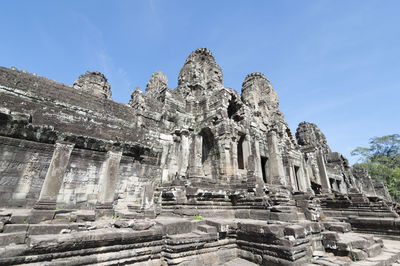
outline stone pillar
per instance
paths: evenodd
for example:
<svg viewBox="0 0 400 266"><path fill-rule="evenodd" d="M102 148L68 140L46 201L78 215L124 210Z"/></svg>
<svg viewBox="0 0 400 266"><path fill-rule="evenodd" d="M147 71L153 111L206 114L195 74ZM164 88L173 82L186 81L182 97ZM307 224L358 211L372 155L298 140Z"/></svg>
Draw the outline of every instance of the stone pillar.
<svg viewBox="0 0 400 266"><path fill-rule="evenodd" d="M305 169L303 164L302 163L299 167L298 174L299 190L305 192L310 192L312 191L311 187L311 184L309 180L307 175L306 174Z"/></svg>
<svg viewBox="0 0 400 266"><path fill-rule="evenodd" d="M288 167L287 165L286 172L289 177L293 191L296 191L300 189L297 186L294 167L291 163Z"/></svg>
<svg viewBox="0 0 400 266"><path fill-rule="evenodd" d="M263 179L262 168L261 156L259 146L259 141L255 139L254 141L253 154L255 154L256 169L256 173L259 178L259 182L260 180L263 184L264 183Z"/></svg>
<svg viewBox="0 0 400 266"><path fill-rule="evenodd" d="M220 161L218 165L219 165L220 169L219 173L221 179L226 180L234 176L234 163L231 159L233 150L232 151L232 146L234 146L235 146L234 141L232 145L232 141L230 137L225 137L218 140L218 146L220 157Z"/></svg>
<svg viewBox="0 0 400 266"><path fill-rule="evenodd" d="M239 176L238 171L238 144L239 140L237 139L232 139L230 147L231 152L230 155L231 164L233 168L232 169L233 176L235 179ZM244 161L244 158L243 159Z"/></svg>
<svg viewBox="0 0 400 266"><path fill-rule="evenodd" d="M324 193L331 193L331 188L328 175L325 164L325 161L323 155L321 151L317 151L317 162L319 170L320 177L321 183L321 192Z"/></svg>
<svg viewBox="0 0 400 266"><path fill-rule="evenodd" d="M180 154L178 154L178 172L180 176L186 176L186 170L188 169L188 165L190 152L190 147L188 134L189 133L186 132L182 133L181 137L180 150L179 148Z"/></svg>
<svg viewBox="0 0 400 266"><path fill-rule="evenodd" d="M313 191L311 185L310 177L308 173L307 164L306 166L305 161L303 161L301 169L302 169L303 178L302 176L305 186L305 188L308 192L313 193Z"/></svg>
<svg viewBox="0 0 400 266"><path fill-rule="evenodd" d="M116 188L116 181L119 168L120 161L122 156L122 151L107 151L106 159L103 163L101 170L101 174L99 182L100 187L99 192L98 202L96 206L96 212L101 216L111 216L113 212L113 207L114 195Z"/></svg>
<svg viewBox="0 0 400 266"><path fill-rule="evenodd" d="M270 131L267 137L269 153L269 160L268 158L269 165L270 179L269 179L271 184L276 185L286 185L285 177L282 159L278 145L276 133L275 131Z"/></svg>
<svg viewBox="0 0 400 266"><path fill-rule="evenodd" d="M27 158L27 163L22 173L14 192L13 193L11 201L12 204L18 206L26 206L27 200L27 196L31 188L32 180L33 182L34 177L39 175L40 173L40 167L38 170L35 166L39 163L39 153L34 153L32 157L28 159Z"/></svg>
<svg viewBox="0 0 400 266"><path fill-rule="evenodd" d="M251 147L250 146L250 139L248 133L245 137L242 148L243 152L244 168L245 169L249 168L248 167L248 157L250 154Z"/></svg>
<svg viewBox="0 0 400 266"><path fill-rule="evenodd" d="M189 178L197 178L202 177L204 176L202 164L202 136L196 134L192 136L192 142L190 146L189 166L187 167L189 168L188 173Z"/></svg>
<svg viewBox="0 0 400 266"><path fill-rule="evenodd" d="M142 201L141 205L140 210L143 214L144 217L149 218L155 218L155 214L154 195L154 189L152 184L146 184L143 188Z"/></svg>
<svg viewBox="0 0 400 266"><path fill-rule="evenodd" d="M63 181L63 178L67 168L71 153L73 149L75 144L71 143L64 142L58 141L55 145L55 149L53 153L52 159L45 178L41 191L38 202L35 204L34 209L41 210L55 210L57 197L58 194Z"/></svg>

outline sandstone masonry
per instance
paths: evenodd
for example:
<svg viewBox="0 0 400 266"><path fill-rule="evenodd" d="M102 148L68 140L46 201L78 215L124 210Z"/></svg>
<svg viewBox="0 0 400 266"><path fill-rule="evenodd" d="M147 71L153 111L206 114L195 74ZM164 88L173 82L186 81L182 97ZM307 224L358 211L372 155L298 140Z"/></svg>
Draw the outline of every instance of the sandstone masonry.
<svg viewBox="0 0 400 266"><path fill-rule="evenodd" d="M314 123L301 122L294 136L279 108L278 96L269 80L261 73L252 73L246 76L240 94L235 90L224 87L222 70L209 50L201 47L190 54L179 74L177 89L169 89L166 75L158 71L152 75L143 93L139 87L133 90L129 104L115 103L111 98L111 87L104 75L98 72L87 72L79 77L72 86L63 84L22 71L0 67L0 209L0 264L19 264L36 263L52 265L114 264L167 265L349 265L358 261L388 265L400 258L400 242L384 240L363 233L380 233L400 236L400 220L385 186L381 182L372 181L367 172L353 170L344 156L331 150L324 135Z"/></svg>

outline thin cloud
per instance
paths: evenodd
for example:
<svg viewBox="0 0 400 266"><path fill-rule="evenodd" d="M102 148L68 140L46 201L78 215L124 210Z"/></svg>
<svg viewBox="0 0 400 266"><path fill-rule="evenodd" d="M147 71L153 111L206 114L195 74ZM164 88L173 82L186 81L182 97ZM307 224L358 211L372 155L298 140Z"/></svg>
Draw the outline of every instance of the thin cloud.
<svg viewBox="0 0 400 266"><path fill-rule="evenodd" d="M127 90L127 91L131 88L131 83L127 73L122 67L118 66L114 59L107 51L104 39L104 35L102 31L95 25L85 16L81 14L76 14L81 21L83 26L84 32L83 44L86 49L86 55L88 59L89 63L88 65L96 66L96 69L91 69L88 71L95 71L97 70L105 74L111 85L112 91L117 89L120 91ZM116 99L113 97L114 100L118 101L122 101L125 99Z"/></svg>

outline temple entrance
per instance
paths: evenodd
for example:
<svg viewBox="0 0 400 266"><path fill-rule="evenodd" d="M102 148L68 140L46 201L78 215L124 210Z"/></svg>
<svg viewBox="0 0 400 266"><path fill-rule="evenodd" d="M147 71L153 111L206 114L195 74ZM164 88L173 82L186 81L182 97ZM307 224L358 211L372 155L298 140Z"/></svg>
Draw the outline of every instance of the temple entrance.
<svg viewBox="0 0 400 266"><path fill-rule="evenodd" d="M242 135L239 140L237 146L237 153L238 165L238 169L243 169L245 168L244 163L243 147L243 143L245 139L245 135Z"/></svg>
<svg viewBox="0 0 400 266"><path fill-rule="evenodd" d="M268 158L266 157L261 156L261 165L262 175L264 183L267 183L267 175L266 171Z"/></svg>
<svg viewBox="0 0 400 266"><path fill-rule="evenodd" d="M301 169L297 166L294 166L294 174L296 185L297 190L301 191L300 190L299 181L299 176L298 172L299 174L299 169Z"/></svg>
<svg viewBox="0 0 400 266"><path fill-rule="evenodd" d="M217 147L215 138L213 134L209 128L205 128L201 130L200 134L202 137L202 155L201 153L202 158L201 162L203 167L204 175L209 178L212 177L216 177L218 172L218 164L219 156L218 149Z"/></svg>
<svg viewBox="0 0 400 266"><path fill-rule="evenodd" d="M318 184L318 183L311 181L311 187L314 192L316 195L321 194L321 185Z"/></svg>

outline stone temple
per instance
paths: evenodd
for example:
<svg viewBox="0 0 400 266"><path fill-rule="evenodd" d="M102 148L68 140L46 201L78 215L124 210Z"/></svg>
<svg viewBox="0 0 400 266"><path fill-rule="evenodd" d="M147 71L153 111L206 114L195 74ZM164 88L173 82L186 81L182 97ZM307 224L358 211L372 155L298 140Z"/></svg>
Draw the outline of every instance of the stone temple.
<svg viewBox="0 0 400 266"><path fill-rule="evenodd" d="M129 104L116 103L111 98L111 87L104 75L98 72L86 72L70 86L12 68L0 68L0 265L269 265L399 265L400 251L400 221L386 187L382 183L371 180L367 172L354 171L340 153L332 152L324 135L314 123L301 122L295 134L291 132L279 107L278 95L267 78L261 73L250 73L243 82L241 92L224 87L222 71L209 50L201 47L190 54L179 73L177 89L169 89L166 75L158 71L151 76L144 93L138 87L133 91Z"/></svg>

